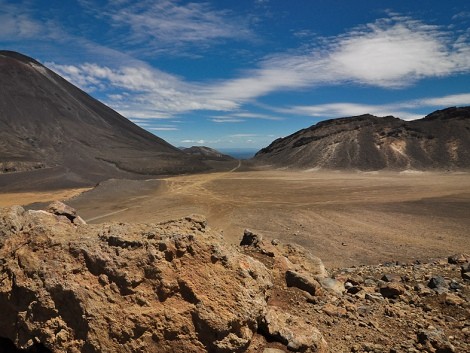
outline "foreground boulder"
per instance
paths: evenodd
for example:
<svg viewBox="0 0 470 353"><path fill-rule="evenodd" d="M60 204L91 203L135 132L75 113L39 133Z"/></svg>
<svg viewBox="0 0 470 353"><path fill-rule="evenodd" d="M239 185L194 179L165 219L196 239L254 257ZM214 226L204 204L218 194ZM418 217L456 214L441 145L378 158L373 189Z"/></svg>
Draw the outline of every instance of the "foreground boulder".
<svg viewBox="0 0 470 353"><path fill-rule="evenodd" d="M322 335L317 328L307 323L301 318L289 313L282 309L274 306L270 306L264 320L261 329L265 331L267 336L286 344L288 349L293 351L310 352L327 352L327 345Z"/></svg>
<svg viewBox="0 0 470 353"><path fill-rule="evenodd" d="M204 218L196 216L158 225L105 224L101 225L73 224L75 213L67 208L65 216L56 204L48 211L25 211L21 206L0 210L0 337L13 342L18 347L25 348L40 344L55 352L110 352L245 352L266 314L268 291L272 284L270 273L263 264L223 243L221 237L207 228Z"/></svg>

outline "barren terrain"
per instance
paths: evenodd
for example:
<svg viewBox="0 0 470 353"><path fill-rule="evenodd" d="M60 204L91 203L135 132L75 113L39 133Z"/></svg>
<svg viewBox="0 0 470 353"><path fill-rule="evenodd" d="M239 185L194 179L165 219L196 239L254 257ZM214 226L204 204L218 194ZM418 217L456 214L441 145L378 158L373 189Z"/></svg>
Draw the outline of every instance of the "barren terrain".
<svg viewBox="0 0 470 353"><path fill-rule="evenodd" d="M244 165L238 165L235 160L232 169L225 172L191 175L144 181L110 180L89 191L67 201L88 223L99 223L111 221L130 222L160 222L196 213L205 215L213 228L221 230L228 241L238 243L244 229L248 228L272 239L276 238L286 242L294 242L304 246L323 259L327 267L373 264L393 260L406 261L446 256L451 253L469 251L470 207L470 175L466 173L376 173L265 171L245 171ZM10 195L0 197L2 205L27 202L27 195L18 194L17 200ZM39 201L37 195L29 201Z"/></svg>

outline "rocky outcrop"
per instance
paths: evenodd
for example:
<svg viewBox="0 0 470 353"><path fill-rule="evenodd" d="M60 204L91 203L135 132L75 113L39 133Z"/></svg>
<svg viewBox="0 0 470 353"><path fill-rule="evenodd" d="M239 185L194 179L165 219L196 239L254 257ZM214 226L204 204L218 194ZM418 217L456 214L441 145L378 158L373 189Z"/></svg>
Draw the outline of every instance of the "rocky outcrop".
<svg viewBox="0 0 470 353"><path fill-rule="evenodd" d="M209 230L203 218L195 216L159 225L139 225L119 224L93 225L75 224L71 218L63 215L64 209L73 214L71 210L56 203L44 211L26 211L20 207L1 210L0 216L0 266L1 271L0 286L0 336L11 340L20 347L29 347L37 341L56 352L241 352L246 350L266 313L268 292L272 284L271 274L262 263L233 249L222 242L219 235Z"/></svg>
<svg viewBox="0 0 470 353"><path fill-rule="evenodd" d="M0 352L72 353L117 352L220 352L275 353L288 352L470 352L470 266L468 254L459 254L429 262L397 263L326 270L321 260L300 246L269 239L251 231L245 231L241 246L227 245L221 235L210 229L202 216L193 216L160 224L133 224L117 223L94 225L77 221L76 210L55 201L44 211L27 211L18 206L0 210Z"/></svg>

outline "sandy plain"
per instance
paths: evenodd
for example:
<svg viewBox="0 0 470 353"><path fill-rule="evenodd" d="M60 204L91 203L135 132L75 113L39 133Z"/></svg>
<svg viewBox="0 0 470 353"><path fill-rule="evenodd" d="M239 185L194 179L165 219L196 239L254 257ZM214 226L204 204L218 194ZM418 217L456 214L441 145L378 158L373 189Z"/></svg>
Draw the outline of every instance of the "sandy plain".
<svg viewBox="0 0 470 353"><path fill-rule="evenodd" d="M100 223L113 221L126 222L161 222L195 213L205 215L211 227L221 231L229 242L238 243L245 228L259 233L269 239L278 239L284 242L295 242L308 248L323 260L328 267L341 267L354 265L382 263L388 261L410 261L445 256L458 252L470 252L470 173L433 173L429 172L415 173L380 172L372 173L269 170L251 170L237 160L223 172L189 175L142 181L118 180L109 180L90 190L68 199L67 203L76 208L81 216L89 223ZM11 195L0 194L0 205L5 206L12 201ZM24 195L19 199L25 205L28 198ZM37 196L30 201L38 201Z"/></svg>

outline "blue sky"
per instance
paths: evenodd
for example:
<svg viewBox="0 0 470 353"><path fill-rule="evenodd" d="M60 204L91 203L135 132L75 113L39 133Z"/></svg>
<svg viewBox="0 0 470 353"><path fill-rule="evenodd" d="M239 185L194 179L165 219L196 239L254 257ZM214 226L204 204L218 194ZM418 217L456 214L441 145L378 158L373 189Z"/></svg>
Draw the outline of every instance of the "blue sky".
<svg viewBox="0 0 470 353"><path fill-rule="evenodd" d="M15 1L0 0L0 48L22 52L38 60L139 125L177 146L205 145L217 148L262 148L274 140L325 119L370 113L381 116L390 114L411 121L443 107L470 105L470 2L461 0L397 0L393 1L361 0L229 0L188 2L171 0L131 1L124 0L102 1L81 0Z"/></svg>

